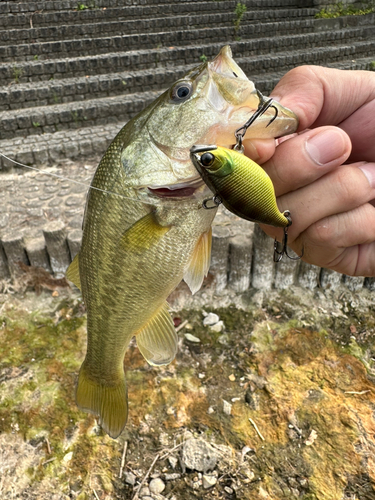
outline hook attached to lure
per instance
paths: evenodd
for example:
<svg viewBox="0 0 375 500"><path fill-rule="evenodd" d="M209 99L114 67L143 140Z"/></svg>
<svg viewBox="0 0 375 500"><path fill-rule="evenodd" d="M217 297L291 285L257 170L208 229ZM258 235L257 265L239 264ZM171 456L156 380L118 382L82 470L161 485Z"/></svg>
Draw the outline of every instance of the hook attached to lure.
<svg viewBox="0 0 375 500"><path fill-rule="evenodd" d="M273 98L266 99L261 92L257 89L257 94L260 102L257 109L245 124L239 128L235 131L236 143L233 149L243 154L244 149L243 144L243 138L246 134L247 130L254 122L257 119L261 116L271 107L275 110L275 114L273 118L269 122L266 127L266 128L276 119L278 115L278 110L273 104Z"/></svg>
<svg viewBox="0 0 375 500"><path fill-rule="evenodd" d="M289 255L287 247L288 235L288 229L292 223L291 215L289 210L287 210L282 213L289 220L289 224L284 228L284 233L283 240L281 244L281 249L279 249L279 244L276 238L274 241L274 251L273 260L277 263L281 261L285 254L289 259L294 260L300 260L303 256L304 252L304 248L303 248L300 256L293 257Z"/></svg>

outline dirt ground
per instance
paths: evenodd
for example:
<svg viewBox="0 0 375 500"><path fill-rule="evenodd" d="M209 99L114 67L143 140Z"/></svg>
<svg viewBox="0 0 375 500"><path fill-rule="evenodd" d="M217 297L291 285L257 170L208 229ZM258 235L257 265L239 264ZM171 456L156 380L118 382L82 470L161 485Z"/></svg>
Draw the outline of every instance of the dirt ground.
<svg viewBox="0 0 375 500"><path fill-rule="evenodd" d="M210 296L206 289L193 299L187 296L183 287L172 298L172 312L176 326L180 325L178 356L171 365L162 368L148 367L133 342L124 361L129 395L129 421L123 433L116 441L105 435L93 416L79 411L75 405L74 394L78 371L84 357L86 340L85 309L79 294L67 288L53 292L15 291L3 283L3 292L0 296L0 494L1 500L122 499L188 500L197 498L234 499L375 500L375 305L373 292L366 290L356 293L346 290L308 292L297 287L281 292L251 292L247 295ZM210 327L202 323L209 313L217 313Z"/></svg>

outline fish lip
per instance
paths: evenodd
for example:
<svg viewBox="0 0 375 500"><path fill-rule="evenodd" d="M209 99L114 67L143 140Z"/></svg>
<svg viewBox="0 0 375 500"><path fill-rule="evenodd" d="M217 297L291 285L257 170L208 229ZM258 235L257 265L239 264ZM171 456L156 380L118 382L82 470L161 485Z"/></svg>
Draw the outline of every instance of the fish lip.
<svg viewBox="0 0 375 500"><path fill-rule="evenodd" d="M185 198L192 197L195 193L197 189L201 188L204 184L204 182L200 176L197 176L192 179L179 183L168 185L157 185L147 186L147 188L151 193L159 198Z"/></svg>

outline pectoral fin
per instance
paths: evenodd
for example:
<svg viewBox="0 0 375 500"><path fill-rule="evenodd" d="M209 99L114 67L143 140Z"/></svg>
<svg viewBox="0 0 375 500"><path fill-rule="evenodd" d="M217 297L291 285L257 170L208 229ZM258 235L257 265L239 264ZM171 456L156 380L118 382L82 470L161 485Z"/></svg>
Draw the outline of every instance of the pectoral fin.
<svg viewBox="0 0 375 500"><path fill-rule="evenodd" d="M140 351L146 360L151 365L165 365L170 363L174 359L177 352L177 347L178 339L171 316L168 311L168 304L164 303L163 305L142 330L136 335L137 344Z"/></svg>
<svg viewBox="0 0 375 500"><path fill-rule="evenodd" d="M158 244L162 237L169 231L170 227L166 226L161 226L157 221L153 212L151 212L139 220L128 229L121 238L121 244L132 251L143 251L152 247L153 245Z"/></svg>
<svg viewBox="0 0 375 500"><path fill-rule="evenodd" d="M69 266L66 272L66 277L69 281L73 282L76 287L80 289L81 289L81 285L79 267L79 253L77 253L77 254Z"/></svg>
<svg viewBox="0 0 375 500"><path fill-rule="evenodd" d="M208 231L202 234L197 244L184 275L184 279L193 294L199 290L202 284L204 278L207 274L210 266L211 256L212 232L211 227Z"/></svg>

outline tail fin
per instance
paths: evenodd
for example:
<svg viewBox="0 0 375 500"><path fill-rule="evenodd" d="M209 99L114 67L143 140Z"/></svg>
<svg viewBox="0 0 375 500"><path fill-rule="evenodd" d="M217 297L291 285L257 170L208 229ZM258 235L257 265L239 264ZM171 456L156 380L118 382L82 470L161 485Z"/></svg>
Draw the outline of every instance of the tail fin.
<svg viewBox="0 0 375 500"><path fill-rule="evenodd" d="M101 384L93 380L89 377L84 362L80 370L76 394L76 399L77 405L80 409L94 414L99 416L99 422L102 427L109 436L115 439L120 435L126 424L128 414L127 391L125 376L123 372L119 375L117 383L110 385Z"/></svg>

